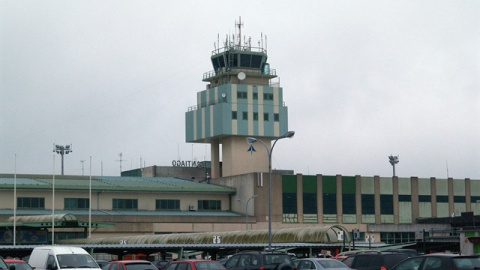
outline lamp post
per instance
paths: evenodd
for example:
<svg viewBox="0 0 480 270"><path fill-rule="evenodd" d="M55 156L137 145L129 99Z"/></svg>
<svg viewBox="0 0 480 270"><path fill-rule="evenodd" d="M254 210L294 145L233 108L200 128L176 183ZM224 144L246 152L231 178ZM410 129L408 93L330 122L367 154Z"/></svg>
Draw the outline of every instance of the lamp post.
<svg viewBox="0 0 480 270"><path fill-rule="evenodd" d="M271 251L272 238L271 225L271 219L272 197L272 178L271 165L272 153L274 148L276 144L279 139L287 138L291 138L295 135L295 131L288 131L283 135L275 139L275 140L271 148L272 149L269 149L266 143L259 139L257 139L253 137L247 137L246 139L248 143L252 144L256 142L257 141L261 142L265 147L267 152L269 167L269 182L268 193L269 191L268 200L268 251Z"/></svg>
<svg viewBox="0 0 480 270"><path fill-rule="evenodd" d="M250 200L255 198L259 196L257 195L253 195L246 201L245 205L245 209L246 225L246 230L248 230L248 205ZM242 201L241 199L237 199L238 202Z"/></svg>
<svg viewBox="0 0 480 270"><path fill-rule="evenodd" d="M61 175L64 175L64 154L68 154L68 153L72 152L72 145L65 145L67 146L58 145L54 144L54 147L53 152L57 152L56 153L61 155Z"/></svg>
<svg viewBox="0 0 480 270"><path fill-rule="evenodd" d="M395 163L396 165L399 161L399 158L400 157L391 155L388 157L389 159L390 164L393 166L393 177L395 177Z"/></svg>

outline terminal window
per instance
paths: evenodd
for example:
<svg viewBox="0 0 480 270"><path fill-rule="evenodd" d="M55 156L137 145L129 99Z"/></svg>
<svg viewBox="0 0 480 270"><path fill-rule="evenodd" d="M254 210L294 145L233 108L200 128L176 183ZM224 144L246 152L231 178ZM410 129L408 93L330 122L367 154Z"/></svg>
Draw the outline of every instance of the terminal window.
<svg viewBox="0 0 480 270"><path fill-rule="evenodd" d="M17 207L20 209L45 209L45 200L44 198L34 197L21 197L17 198Z"/></svg>
<svg viewBox="0 0 480 270"><path fill-rule="evenodd" d="M201 210L221 210L221 201L219 200L198 200L198 209Z"/></svg>
<svg viewBox="0 0 480 270"><path fill-rule="evenodd" d="M115 210L138 210L138 200L136 199L113 199L112 202L112 209Z"/></svg>
<svg viewBox="0 0 480 270"><path fill-rule="evenodd" d="M64 201L64 208L67 209L73 210L78 209L88 209L90 205L89 204L89 198L65 198Z"/></svg>
<svg viewBox="0 0 480 270"><path fill-rule="evenodd" d="M170 199L159 199L157 200L156 201L156 210L170 210L168 211L176 210L180 210L180 200Z"/></svg>

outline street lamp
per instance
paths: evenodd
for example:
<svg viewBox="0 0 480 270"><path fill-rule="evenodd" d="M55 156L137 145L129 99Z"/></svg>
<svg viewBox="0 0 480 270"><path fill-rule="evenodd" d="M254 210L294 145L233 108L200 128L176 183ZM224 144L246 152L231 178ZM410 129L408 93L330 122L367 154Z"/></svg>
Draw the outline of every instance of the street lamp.
<svg viewBox="0 0 480 270"><path fill-rule="evenodd" d="M389 159L390 164L393 166L393 177L395 177L395 164L399 163L399 158L400 157L391 155L388 157Z"/></svg>
<svg viewBox="0 0 480 270"><path fill-rule="evenodd" d="M68 154L68 153L72 152L72 145L68 145L64 146L54 144L54 147L53 152L57 152L56 153L61 155L61 174L64 175L64 154Z"/></svg>
<svg viewBox="0 0 480 270"><path fill-rule="evenodd" d="M261 142L265 147L267 152L268 157L269 169L269 185L268 190L269 194L268 199L268 251L271 251L272 238L271 225L271 219L272 197L272 180L271 165L272 153L275 146L275 145L279 139L287 138L291 138L295 135L295 131L288 131L283 135L275 139L275 140L271 148L272 149L269 149L266 143L259 139L257 139L253 137L248 137L247 136L246 141L251 144L255 143L257 141Z"/></svg>
<svg viewBox="0 0 480 270"><path fill-rule="evenodd" d="M252 196L246 201L245 205L245 209L246 225L246 230L248 230L248 205L250 200L255 198L259 196L258 195L254 195ZM237 199L238 202L242 201L241 199Z"/></svg>

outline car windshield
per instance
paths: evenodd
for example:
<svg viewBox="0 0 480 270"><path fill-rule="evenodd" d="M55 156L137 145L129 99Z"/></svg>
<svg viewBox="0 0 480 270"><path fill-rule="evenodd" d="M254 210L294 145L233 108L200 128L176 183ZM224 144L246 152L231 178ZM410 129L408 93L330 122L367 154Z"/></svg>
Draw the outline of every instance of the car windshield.
<svg viewBox="0 0 480 270"><path fill-rule="evenodd" d="M8 268L4 261L2 260L4 259L0 259L0 268L4 269L8 269Z"/></svg>
<svg viewBox="0 0 480 270"><path fill-rule="evenodd" d="M458 258L453 258L454 266L455 264L455 269L462 270L469 270L480 269L480 257L456 257Z"/></svg>
<svg viewBox="0 0 480 270"><path fill-rule="evenodd" d="M26 263L18 262L9 262L8 264L7 262L8 266L14 265L16 270L32 270L31 266Z"/></svg>
<svg viewBox="0 0 480 270"><path fill-rule="evenodd" d="M125 264L125 266L127 270L156 270L155 266L154 266L150 263L146 262L144 263L129 263Z"/></svg>
<svg viewBox="0 0 480 270"><path fill-rule="evenodd" d="M226 269L223 265L215 261L211 261L207 262L195 262L194 264L197 270L222 270Z"/></svg>
<svg viewBox="0 0 480 270"><path fill-rule="evenodd" d="M91 256L87 254L60 254L56 256L58 261L61 269L72 268L99 268L98 264L97 264Z"/></svg>

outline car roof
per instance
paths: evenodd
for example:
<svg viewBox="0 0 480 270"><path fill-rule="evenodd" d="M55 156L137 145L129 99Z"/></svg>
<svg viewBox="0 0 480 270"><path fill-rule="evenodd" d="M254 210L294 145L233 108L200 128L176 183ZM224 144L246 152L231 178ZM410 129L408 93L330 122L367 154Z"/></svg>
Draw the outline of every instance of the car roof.
<svg viewBox="0 0 480 270"><path fill-rule="evenodd" d="M5 262L16 262L21 263L25 263L27 262L21 259L4 259Z"/></svg>
<svg viewBox="0 0 480 270"><path fill-rule="evenodd" d="M310 258L305 258L295 259L295 261L302 260L331 260L338 261L338 260L333 258L317 257L314 257Z"/></svg>
<svg viewBox="0 0 480 270"><path fill-rule="evenodd" d="M456 253L443 253L439 252L441 253L432 253L422 255L424 256L435 256L452 257L478 257L478 255L463 255Z"/></svg>
<svg viewBox="0 0 480 270"><path fill-rule="evenodd" d="M111 261L108 263L122 263L126 264L133 263L151 263L150 261L144 260L119 260L117 261Z"/></svg>
<svg viewBox="0 0 480 270"><path fill-rule="evenodd" d="M180 259L182 260L173 261L170 263L185 262L217 262L213 260L199 259Z"/></svg>

